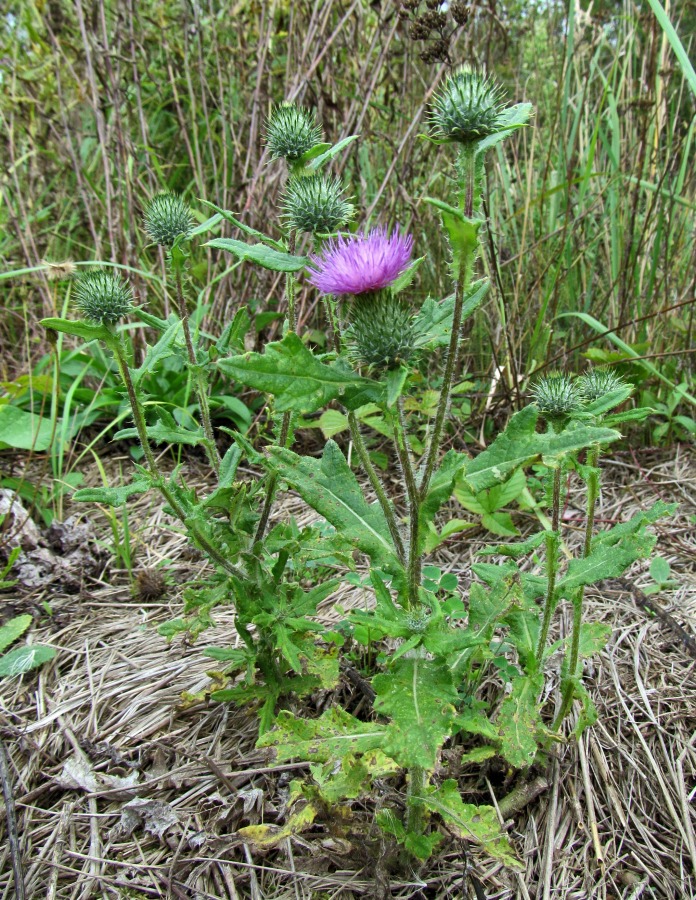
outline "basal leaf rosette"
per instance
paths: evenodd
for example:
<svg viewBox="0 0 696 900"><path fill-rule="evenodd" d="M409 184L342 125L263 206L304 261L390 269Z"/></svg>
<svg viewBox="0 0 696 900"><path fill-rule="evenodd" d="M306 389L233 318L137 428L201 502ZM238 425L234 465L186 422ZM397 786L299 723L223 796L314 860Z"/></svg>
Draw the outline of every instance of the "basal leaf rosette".
<svg viewBox="0 0 696 900"><path fill-rule="evenodd" d="M410 265L414 239L409 235L402 235L396 230L390 235L385 228L376 228L369 232L340 237L329 242L321 254L310 257L312 268L309 280L323 295L345 297L347 302L346 316L348 324L344 334L351 354L356 363L380 370L392 369L412 358L415 351L417 334L411 309L391 288Z"/></svg>

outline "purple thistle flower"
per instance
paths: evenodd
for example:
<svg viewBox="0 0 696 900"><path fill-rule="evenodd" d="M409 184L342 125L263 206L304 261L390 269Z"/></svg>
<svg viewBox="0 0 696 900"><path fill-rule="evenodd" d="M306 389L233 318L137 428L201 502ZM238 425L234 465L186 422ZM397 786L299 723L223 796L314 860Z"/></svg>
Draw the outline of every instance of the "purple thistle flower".
<svg viewBox="0 0 696 900"><path fill-rule="evenodd" d="M346 238L341 235L335 240L330 241L321 255L310 256L314 269L309 276L309 281L324 294L338 295L343 294L357 295L380 290L389 286L405 271L410 262L414 239L409 235L402 236L396 231L389 237L385 228L375 228L367 234L361 233Z"/></svg>

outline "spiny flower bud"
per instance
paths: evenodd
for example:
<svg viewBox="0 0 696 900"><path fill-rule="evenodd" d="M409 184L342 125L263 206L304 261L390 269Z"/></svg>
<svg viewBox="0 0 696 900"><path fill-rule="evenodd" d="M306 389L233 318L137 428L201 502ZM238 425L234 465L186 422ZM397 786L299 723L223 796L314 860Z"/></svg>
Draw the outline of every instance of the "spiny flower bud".
<svg viewBox="0 0 696 900"><path fill-rule="evenodd" d="M580 396L576 382L569 377L562 373L555 372L541 378L531 389L534 400L541 413L552 421L562 420L580 408Z"/></svg>
<svg viewBox="0 0 696 900"><path fill-rule="evenodd" d="M190 208L179 195L168 192L161 192L155 196L147 206L144 219L145 229L147 233L153 241L167 248L171 248L179 235L189 236L193 228L194 222Z"/></svg>
<svg viewBox="0 0 696 900"><path fill-rule="evenodd" d="M396 295L387 289L372 293L368 292L355 296L350 306L348 316L349 326L345 335L351 356L358 365L365 365L379 371L388 370L408 361L415 355L417 334L414 324L414 317L408 305Z"/></svg>
<svg viewBox="0 0 696 900"><path fill-rule="evenodd" d="M342 185L340 180L319 174L290 178L283 199L283 210L289 227L295 230L312 234L325 234L334 232L353 215L353 205L344 199Z"/></svg>
<svg viewBox="0 0 696 900"><path fill-rule="evenodd" d="M434 135L442 140L467 144L479 140L496 132L499 126L502 109L502 89L484 74L465 67L448 78L445 85L436 97L431 115L431 125Z"/></svg>
<svg viewBox="0 0 696 900"><path fill-rule="evenodd" d="M316 122L315 114L304 108L288 103L277 107L268 119L266 129L266 142L272 158L283 158L293 161L301 157L304 153L320 143L322 135L321 127Z"/></svg>
<svg viewBox="0 0 696 900"><path fill-rule="evenodd" d="M430 611L422 610L410 612L406 617L406 625L411 631L417 634L424 633L427 629L431 616L429 612Z"/></svg>
<svg viewBox="0 0 696 900"><path fill-rule="evenodd" d="M578 390L583 401L590 403L618 390L628 387L627 383L619 376L610 369L602 368L596 368L588 371L578 379Z"/></svg>
<svg viewBox="0 0 696 900"><path fill-rule="evenodd" d="M75 304L83 318L93 323L108 326L112 326L129 313L132 308L132 292L130 286L118 275L102 271L91 271L78 276L75 287Z"/></svg>

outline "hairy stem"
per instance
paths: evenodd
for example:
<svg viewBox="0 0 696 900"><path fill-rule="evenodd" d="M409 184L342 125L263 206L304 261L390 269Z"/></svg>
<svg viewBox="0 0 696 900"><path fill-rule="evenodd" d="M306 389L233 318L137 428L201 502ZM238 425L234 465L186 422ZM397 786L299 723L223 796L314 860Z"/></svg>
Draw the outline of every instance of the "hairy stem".
<svg viewBox="0 0 696 900"><path fill-rule="evenodd" d="M426 494L439 454L443 431L449 407L452 385L459 356L464 297L472 275L476 252L472 251L468 259L460 259L458 276L455 286L455 300L451 332L441 390L435 420L426 454L420 488L421 499ZM458 164L459 182L459 198L465 216L471 218L478 204L480 189L477 173L476 155L471 151L462 148Z"/></svg>
<svg viewBox="0 0 696 900"><path fill-rule="evenodd" d="M560 462L553 475L552 526L552 530L546 534L546 571L548 582L543 618L536 655L537 668L541 668L552 616L555 606L555 591L558 566L558 553L560 542L560 509L562 464Z"/></svg>
<svg viewBox="0 0 696 900"><path fill-rule="evenodd" d="M574 694L574 682L578 674L579 648L584 596L584 586L581 586L573 598L573 621L571 643L568 660L567 679L563 687L561 707L554 723L554 729L559 728L570 709ZM586 524L583 557L587 558L591 552L593 534L594 530L595 510L599 492L600 476L597 468L600 449L597 444L588 451L586 464L590 469L587 481L587 499Z"/></svg>
<svg viewBox="0 0 696 900"><path fill-rule="evenodd" d="M422 834L424 827L424 811L423 804L421 799L427 783L427 778L425 770L421 767L414 766L409 770L407 792L407 802L405 828L407 832Z"/></svg>
<svg viewBox="0 0 696 900"><path fill-rule="evenodd" d="M176 516L186 527L199 546L215 562L231 574L241 575L240 571L212 544L197 525L192 522L185 509L175 496L158 466L147 435L146 424L143 410L134 386L121 337L116 335L108 342L114 353L120 373L126 387L134 422L147 464L148 469L157 487Z"/></svg>
<svg viewBox="0 0 696 900"><path fill-rule="evenodd" d="M397 414L392 417L396 450L404 475L409 503L409 531L408 574L408 598L410 607L417 607L419 603L419 591L421 584L421 558L419 550L419 526L420 496L416 482L414 470L406 438L405 418L402 401L400 397L397 401Z"/></svg>
<svg viewBox="0 0 696 900"><path fill-rule="evenodd" d="M263 537L267 526L275 496L275 492L277 484L277 476L273 473L268 476L263 507L255 535L255 542L260 541ZM285 289L287 303L288 333L294 333L296 329L295 295L294 272L286 274ZM283 448L287 445L291 422L291 412L286 410L283 414L279 439L279 446ZM294 254L296 246L296 235L294 231L288 236L288 253Z"/></svg>
<svg viewBox="0 0 696 900"><path fill-rule="evenodd" d="M394 510L370 457L359 429L358 421L354 412L348 410L347 415L352 442L358 454L361 464L376 495L384 515L400 562L405 565L406 559L404 544L398 527Z"/></svg>
<svg viewBox="0 0 696 900"><path fill-rule="evenodd" d="M216 474L219 473L221 460L216 446L210 413L205 375L198 365L196 355L191 336L188 311L183 289L180 266L176 265L175 270L175 277L178 309L183 328L188 359L190 364L199 405L204 432L206 436L206 448L209 460Z"/></svg>

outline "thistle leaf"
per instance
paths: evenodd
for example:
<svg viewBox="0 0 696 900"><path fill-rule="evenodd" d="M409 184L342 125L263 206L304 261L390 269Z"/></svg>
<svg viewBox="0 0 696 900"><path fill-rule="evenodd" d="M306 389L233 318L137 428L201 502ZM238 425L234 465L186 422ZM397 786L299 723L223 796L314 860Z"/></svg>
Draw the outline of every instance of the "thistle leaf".
<svg viewBox="0 0 696 900"><path fill-rule="evenodd" d="M516 768L523 768L531 765L534 761L538 749L536 735L540 726L538 698L543 686L543 674L520 677L513 681L512 692L502 703L496 720L501 741L501 751L506 760Z"/></svg>
<svg viewBox="0 0 696 900"><path fill-rule="evenodd" d="M313 412L339 398L348 409L355 409L368 402L381 399L385 389L377 382L358 376L341 364L326 365L316 358L305 346L297 335L289 332L281 341L267 344L264 353L250 353L219 360L217 364L225 374L257 390L273 394L276 399L277 411Z"/></svg>
<svg viewBox="0 0 696 900"><path fill-rule="evenodd" d="M259 739L258 746L275 748L278 761L297 759L325 762L340 759L349 754L354 755L380 749L384 738L385 726L360 721L339 707L332 707L316 719L299 718L286 711L281 711L276 720L274 728Z"/></svg>
<svg viewBox="0 0 696 900"><path fill-rule="evenodd" d="M307 456L301 457L289 450L271 447L269 454L273 468L298 492L307 503L333 525L342 537L369 556L373 564L394 574L401 572L402 568L397 560L385 518L381 508L377 502L371 504L367 502L357 481L339 447L332 441L327 441L321 461Z"/></svg>
<svg viewBox="0 0 696 900"><path fill-rule="evenodd" d="M375 710L391 718L380 747L386 754L405 767L419 766L434 771L440 747L453 730L456 713L454 705L459 698L449 669L443 661L420 658L402 658L387 672L376 676L372 682L377 695L374 702Z"/></svg>
<svg viewBox="0 0 696 900"><path fill-rule="evenodd" d="M509 866L519 870L523 868L501 829L495 809L490 806L479 806L463 803L455 779L447 779L440 787L429 791L422 800L427 808L441 816L460 838L473 842L481 846L487 854Z"/></svg>

